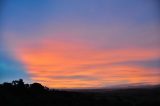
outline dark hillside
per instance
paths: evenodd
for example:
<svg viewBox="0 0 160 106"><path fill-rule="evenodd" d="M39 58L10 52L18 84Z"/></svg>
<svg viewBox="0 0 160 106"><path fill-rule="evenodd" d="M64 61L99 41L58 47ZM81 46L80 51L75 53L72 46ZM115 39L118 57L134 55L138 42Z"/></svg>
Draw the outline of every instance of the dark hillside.
<svg viewBox="0 0 160 106"><path fill-rule="evenodd" d="M160 86L150 87L127 89L112 90L108 91L103 90L101 91L95 92L89 91L91 92L79 91L81 92L75 91L66 91L50 89L46 87L45 87L38 83L28 84L24 84L23 80L21 79L17 81L12 81L12 83L6 83L0 84L0 106L160 106Z"/></svg>

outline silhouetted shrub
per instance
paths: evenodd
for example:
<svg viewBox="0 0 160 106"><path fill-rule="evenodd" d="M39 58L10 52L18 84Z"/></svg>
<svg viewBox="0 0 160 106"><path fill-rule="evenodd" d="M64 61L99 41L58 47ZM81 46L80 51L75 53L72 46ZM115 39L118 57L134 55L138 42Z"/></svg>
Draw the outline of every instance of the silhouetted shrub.
<svg viewBox="0 0 160 106"><path fill-rule="evenodd" d="M37 83L34 83L30 85L30 87L31 89L40 91L44 90L44 88L41 84Z"/></svg>

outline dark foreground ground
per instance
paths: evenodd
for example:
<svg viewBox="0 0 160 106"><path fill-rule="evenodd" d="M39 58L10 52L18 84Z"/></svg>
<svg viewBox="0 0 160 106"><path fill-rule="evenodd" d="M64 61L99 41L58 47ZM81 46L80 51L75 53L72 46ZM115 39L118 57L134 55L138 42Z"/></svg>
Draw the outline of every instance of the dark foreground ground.
<svg viewBox="0 0 160 106"><path fill-rule="evenodd" d="M40 84L38 83L28 84L24 84L22 79L17 81L13 81L12 83L6 83L0 84L0 106L160 106L160 86L138 88L113 90L100 90L82 91L76 92L78 91L69 91L51 90L46 87L44 87Z"/></svg>

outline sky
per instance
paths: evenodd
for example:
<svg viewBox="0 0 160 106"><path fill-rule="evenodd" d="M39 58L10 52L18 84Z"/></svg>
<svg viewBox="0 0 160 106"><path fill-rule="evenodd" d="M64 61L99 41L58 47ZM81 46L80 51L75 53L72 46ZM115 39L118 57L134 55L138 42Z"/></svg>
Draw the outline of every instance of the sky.
<svg viewBox="0 0 160 106"><path fill-rule="evenodd" d="M132 85L151 85L160 84L160 47L159 49L160 41L160 20L159 7L160 2L157 0L1 0L0 11L0 83L17 79L23 78L26 83L38 82L51 88L63 88L67 89L78 88L103 88L116 86L116 87Z"/></svg>

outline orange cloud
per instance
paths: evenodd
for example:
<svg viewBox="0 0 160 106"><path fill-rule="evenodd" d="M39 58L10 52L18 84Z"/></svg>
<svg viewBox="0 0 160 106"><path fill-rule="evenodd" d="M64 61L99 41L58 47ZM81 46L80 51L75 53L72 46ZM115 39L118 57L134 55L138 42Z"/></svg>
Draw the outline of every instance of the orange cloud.
<svg viewBox="0 0 160 106"><path fill-rule="evenodd" d="M75 28L66 26L61 29L61 27L55 28L55 32L46 33L42 36L40 35L33 38L30 36L21 37L16 35L10 34L5 34L10 36L6 39L6 43L17 59L23 63L32 80L39 82L47 86L57 88L72 88L105 87L114 85L127 84L134 84L138 83L147 84L156 84L160 83L159 73L159 67L152 66L150 68L140 64L141 63L134 64L135 61L146 61L160 58L160 53L159 49L143 46L152 43L150 39L153 37L149 35L156 35L152 38L156 38L158 34L156 30L156 33L153 29L147 28L151 32L147 33L146 28L138 30L138 34L133 35L128 28L121 26L112 26L113 28L108 27L106 28L99 28L85 27ZM143 38L147 37L144 42L137 37ZM128 39L124 39L127 35L132 35ZM117 47L111 47L115 44ZM131 62L133 64L128 64L127 62ZM52 29L48 29L49 31ZM117 45L121 45L120 47ZM100 36L105 35L107 36Z"/></svg>
<svg viewBox="0 0 160 106"><path fill-rule="evenodd" d="M21 45L18 45L14 51L16 56L25 66L32 80L39 82L47 86L57 88L79 88L102 87L123 84L133 84L137 83L152 84L156 84L160 82L158 75L160 74L160 73L153 68L149 69L143 67L133 66L129 66L125 64L114 64L128 61L141 60L147 60L159 57L159 51L155 50L142 49L138 48L124 49L116 49L109 50L105 49L101 50L98 50L92 46L87 44L88 43L72 42L64 41L60 39L47 38L45 39L39 39L34 42L21 42Z"/></svg>

